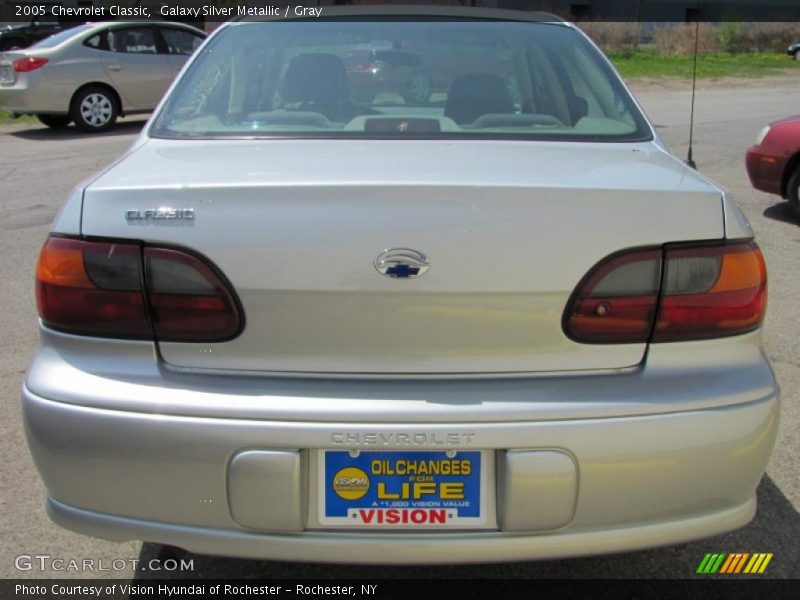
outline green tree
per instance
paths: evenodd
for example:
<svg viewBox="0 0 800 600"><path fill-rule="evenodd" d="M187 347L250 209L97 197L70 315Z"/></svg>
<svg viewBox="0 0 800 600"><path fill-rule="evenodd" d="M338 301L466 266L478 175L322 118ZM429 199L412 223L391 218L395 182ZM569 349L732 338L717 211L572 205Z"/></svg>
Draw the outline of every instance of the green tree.
<svg viewBox="0 0 800 600"><path fill-rule="evenodd" d="M742 26L741 22L729 21L724 23L719 27L718 34L718 38L724 51L731 54L740 52L742 49Z"/></svg>

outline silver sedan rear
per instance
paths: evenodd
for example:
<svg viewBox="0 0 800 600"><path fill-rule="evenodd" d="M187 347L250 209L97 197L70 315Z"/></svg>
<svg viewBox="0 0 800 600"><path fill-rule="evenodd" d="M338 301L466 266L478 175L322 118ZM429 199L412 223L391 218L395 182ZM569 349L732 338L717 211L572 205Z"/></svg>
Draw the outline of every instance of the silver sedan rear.
<svg viewBox="0 0 800 600"><path fill-rule="evenodd" d="M35 114L46 126L63 127L73 120L79 129L90 132L104 131L113 125L118 116L149 111L153 109L190 54L202 43L205 33L192 27L177 23L112 22L82 25L47 38L28 49L0 54L0 108L19 114Z"/></svg>
<svg viewBox="0 0 800 600"><path fill-rule="evenodd" d="M212 554L288 560L393 563L502 561L621 551L711 536L746 524L755 513L755 491L775 444L780 393L759 339L767 298L766 267L750 227L729 194L671 155L607 61L579 30L546 14L395 6L381 9L330 9L322 19L246 20L225 24L196 55L130 152L76 191L65 204L39 257L36 286L42 338L22 392L27 440L47 491L47 510L57 523L82 533L117 540L148 540ZM377 83L375 94L352 94L360 66L345 61L365 45L390 48L382 58L419 67L437 80L454 64L447 91L406 99L393 79Z"/></svg>

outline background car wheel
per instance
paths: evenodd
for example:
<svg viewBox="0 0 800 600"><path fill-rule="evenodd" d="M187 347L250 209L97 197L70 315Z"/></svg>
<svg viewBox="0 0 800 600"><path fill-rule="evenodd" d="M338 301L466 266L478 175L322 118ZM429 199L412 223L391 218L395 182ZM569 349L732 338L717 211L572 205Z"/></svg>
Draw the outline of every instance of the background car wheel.
<svg viewBox="0 0 800 600"><path fill-rule="evenodd" d="M116 121L118 114L117 101L113 93L106 88L93 85L82 90L73 98L71 113L71 117L75 124L80 130L88 132L100 132L108 130Z"/></svg>
<svg viewBox="0 0 800 600"><path fill-rule="evenodd" d="M403 95L406 102L412 104L419 104L427 102L432 92L432 87L431 82L427 75L421 73L417 73L407 82L406 89Z"/></svg>
<svg viewBox="0 0 800 600"><path fill-rule="evenodd" d="M787 187L787 195L789 206L796 217L800 218L800 166L795 169L788 182Z"/></svg>
<svg viewBox="0 0 800 600"><path fill-rule="evenodd" d="M41 114L37 114L37 119L43 124L52 128L64 128L71 122L71 118L67 115Z"/></svg>

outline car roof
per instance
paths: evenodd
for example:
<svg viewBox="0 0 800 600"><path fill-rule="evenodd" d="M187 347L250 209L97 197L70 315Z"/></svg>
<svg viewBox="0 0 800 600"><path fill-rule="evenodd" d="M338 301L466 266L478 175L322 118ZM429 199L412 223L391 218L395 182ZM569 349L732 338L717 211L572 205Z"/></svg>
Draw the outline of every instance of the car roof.
<svg viewBox="0 0 800 600"><path fill-rule="evenodd" d="M456 6L430 5L352 5L348 6L328 6L322 7L321 17L325 18L334 17L425 17L484 20L495 20L546 23L558 23L564 25L570 25L565 20L552 13L540 11L527 11L487 8ZM281 15L269 16L247 16L237 17L231 20L237 22L299 20L307 19L310 17L291 14L286 15L281 11Z"/></svg>
<svg viewBox="0 0 800 600"><path fill-rule="evenodd" d="M82 23L56 34L68 33L72 34L53 45L39 46L38 43L26 49L26 52L39 51L47 53L60 51L65 48L74 46L82 40L87 39L106 28L116 28L134 25L159 25L179 28L187 30L206 38L208 33L184 23L167 21L138 20L128 21L113 20ZM55 36L42 39L39 43L43 43Z"/></svg>
<svg viewBox="0 0 800 600"><path fill-rule="evenodd" d="M188 29L204 33L204 31L185 23L180 22L147 19L143 20L129 20L125 21L119 20L97 22L96 25L101 26L118 26L141 25L149 25L172 26Z"/></svg>
<svg viewBox="0 0 800 600"><path fill-rule="evenodd" d="M171 26L187 29L204 35L208 35L202 30L185 23L168 21L148 20L130 20L126 21L120 20L112 20L108 21L86 22L90 27L75 33L87 33L109 27L115 27L137 25L150 25Z"/></svg>

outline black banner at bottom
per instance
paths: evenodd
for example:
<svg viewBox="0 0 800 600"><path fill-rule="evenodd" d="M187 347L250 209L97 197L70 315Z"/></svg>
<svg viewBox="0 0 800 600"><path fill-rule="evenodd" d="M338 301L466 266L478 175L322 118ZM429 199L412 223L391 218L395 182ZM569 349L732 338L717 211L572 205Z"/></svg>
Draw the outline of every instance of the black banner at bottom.
<svg viewBox="0 0 800 600"><path fill-rule="evenodd" d="M779 600L797 597L798 580L774 580L751 578L725 579L658 580L510 580L432 579L346 580L170 580L53 579L0 580L0 599L70 600L105 599L122 600L178 600L215 598L228 600L337 598L422 600L429 598L441 599L574 598L584 600L591 598L674 598L682 600L732 600L758 598Z"/></svg>

